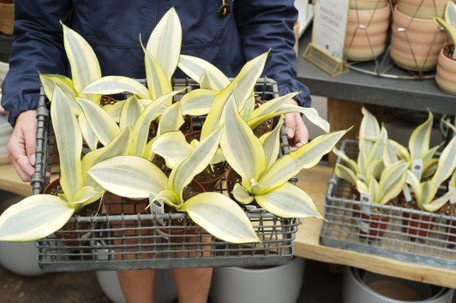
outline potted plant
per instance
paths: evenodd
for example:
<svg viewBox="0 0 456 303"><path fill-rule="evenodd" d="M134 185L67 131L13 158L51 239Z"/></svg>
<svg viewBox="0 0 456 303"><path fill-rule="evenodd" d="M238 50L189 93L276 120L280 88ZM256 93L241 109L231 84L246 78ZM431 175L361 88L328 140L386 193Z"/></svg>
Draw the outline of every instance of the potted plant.
<svg viewBox="0 0 456 303"><path fill-rule="evenodd" d="M412 196L410 201L414 201L417 205L408 207L419 210L436 211L441 202L438 196L438 192L447 180L453 173L456 167L455 154L456 156L456 138L453 138L443 150L438 160L437 168L433 176L427 180L421 181L411 172L408 173L407 182L413 190ZM404 227L405 231L411 235L411 239L415 239L417 234L420 236L426 236L430 229L431 225L430 221L435 218L422 213L409 212L411 213L403 213L408 218L409 216L412 220L403 220ZM433 200L437 200L437 204L434 204ZM447 196L441 199L448 199L448 196Z"/></svg>
<svg viewBox="0 0 456 303"><path fill-rule="evenodd" d="M352 191L356 192L353 196L359 200L359 204L353 204L354 214L358 223L360 237L369 241L374 241L381 238L387 226L391 209L384 207L377 207L380 205L395 205L394 199L400 194L406 184L408 165L407 161L399 160L390 163L387 159L387 152L388 146L386 129L382 127L377 139L373 142L370 142L369 137L364 137L360 136L360 140L369 140L359 145L366 146L364 143L368 142L373 144L367 156L364 149L360 149L358 159L358 163L348 158L342 153L338 154L346 161L343 164L337 163L335 167L335 174L340 178L345 180L351 184ZM374 139L378 124L372 115L366 110L364 110L363 126L371 125L374 132ZM366 128L362 127L359 133L365 133ZM365 163L363 159L368 159Z"/></svg>
<svg viewBox="0 0 456 303"><path fill-rule="evenodd" d="M84 168L104 157L97 153L89 153L81 160L82 142L82 136L71 105L72 100L60 88L56 87L52 95L51 108L51 115L54 126L57 145L59 151L61 176L59 182L63 192L57 195L47 194L41 194L28 197L8 208L0 217L0 239L4 241L29 241L39 239L47 236L62 228L74 214L95 201L99 201L104 190L93 181L87 174ZM123 145L120 139L112 142L112 146L107 146L106 150L118 148L117 144Z"/></svg>
<svg viewBox="0 0 456 303"><path fill-rule="evenodd" d="M450 0L447 5L445 11L444 19L440 18L434 18L434 20L439 26L443 27L453 43L454 44L449 44L443 47L439 54L435 80L440 89L450 94L456 94L456 81L453 76L456 72L456 51L455 47L456 39L456 4Z"/></svg>

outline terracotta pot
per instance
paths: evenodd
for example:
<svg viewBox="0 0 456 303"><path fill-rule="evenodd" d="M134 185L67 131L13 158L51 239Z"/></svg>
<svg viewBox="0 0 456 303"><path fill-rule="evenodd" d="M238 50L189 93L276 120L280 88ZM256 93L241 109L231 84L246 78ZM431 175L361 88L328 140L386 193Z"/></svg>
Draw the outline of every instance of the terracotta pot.
<svg viewBox="0 0 456 303"><path fill-rule="evenodd" d="M348 15L346 34L344 48L346 59L354 61L364 61L373 60L383 52L385 48L389 24L390 10L389 6L385 6L374 10L360 10L350 9Z"/></svg>
<svg viewBox="0 0 456 303"><path fill-rule="evenodd" d="M55 236L59 239L65 239L65 244L69 246L76 246L81 245L87 241L90 237L92 235L92 231L95 227L97 222L92 222L88 223L84 222L79 222L77 226L73 226L73 222L68 222L59 231L55 232ZM60 183L60 178L57 178L50 183L46 186L43 192L45 194L53 194L57 195L62 190L59 189ZM103 200L101 197L99 200L92 203L88 205L83 208L84 211L88 211L92 207L97 206L91 215L92 216L97 216L102 210ZM78 216L76 214L72 216Z"/></svg>
<svg viewBox="0 0 456 303"><path fill-rule="evenodd" d="M177 223L178 219L172 219L168 220L157 220L155 223L159 226L164 226L158 229L159 234L167 241L173 243L183 243L194 242L198 241L198 237L199 229L194 222L189 219L183 222L183 227L181 228L175 224ZM198 181L193 180L190 187L194 188L198 192L205 192L203 187ZM165 204L164 212L170 212L171 208ZM191 198L186 196L184 188L184 200Z"/></svg>
<svg viewBox="0 0 456 303"><path fill-rule="evenodd" d="M444 15L445 7L449 0L399 0L397 6L398 11L406 15L424 19L432 19L434 16L442 18Z"/></svg>
<svg viewBox="0 0 456 303"><path fill-rule="evenodd" d="M358 218L359 237L366 240L371 241L375 241L380 239L383 237L384 233L387 228L390 217L391 214L386 213L382 213L381 210L377 211L372 211L370 207L365 207L368 209L361 208L357 205L354 205L355 213Z"/></svg>
<svg viewBox="0 0 456 303"><path fill-rule="evenodd" d="M369 241L374 241L378 240L382 238L388 225L391 215L392 214L384 211L385 210L380 209L374 205L364 203L360 205L358 204L353 204L353 214L358 224L359 238Z"/></svg>
<svg viewBox="0 0 456 303"><path fill-rule="evenodd" d="M354 185L350 183L351 184L349 184L352 195L353 200L360 201L360 193Z"/></svg>
<svg viewBox="0 0 456 303"><path fill-rule="evenodd" d="M448 246L452 248L454 248L456 244L456 204L452 204L451 202L447 202L440 210L440 213L447 216L450 216L450 219L446 220L448 237Z"/></svg>
<svg viewBox="0 0 456 303"><path fill-rule="evenodd" d="M350 0L350 9L365 10L372 10L385 7L388 6L388 0Z"/></svg>
<svg viewBox="0 0 456 303"><path fill-rule="evenodd" d="M227 176L228 170L224 169L218 174L213 175L215 176L210 176L213 172L210 165L204 170L195 176L195 180L203 187L206 192L214 191L216 184L223 178ZM200 131L195 131L189 133L185 135L186 139L189 143L194 139L200 140ZM221 162L213 164L215 170L220 170L226 167L226 162Z"/></svg>
<svg viewBox="0 0 456 303"><path fill-rule="evenodd" d="M423 240L427 238L434 225L433 222L435 222L436 218L430 214L423 211L415 212L407 211L407 210L402 213L402 225L404 233L408 234L411 241L419 240ZM405 203L405 200L401 196L400 201L403 208L410 209Z"/></svg>
<svg viewBox="0 0 456 303"><path fill-rule="evenodd" d="M442 49L446 39L446 35L432 19L427 19L413 18L398 11L397 5L394 10L391 40L390 55L394 63L398 66L408 70L421 72L428 71L435 69L440 50Z"/></svg>
<svg viewBox="0 0 456 303"><path fill-rule="evenodd" d="M445 53L445 49L455 45L447 45L441 50L438 58L438 62L436 71L435 80L440 89L450 94L456 95L456 60L449 56Z"/></svg>
<svg viewBox="0 0 456 303"><path fill-rule="evenodd" d="M452 217L454 218L450 221L449 226L450 226L448 230L449 235L448 240L451 244L451 245L453 248L456 244L456 217Z"/></svg>

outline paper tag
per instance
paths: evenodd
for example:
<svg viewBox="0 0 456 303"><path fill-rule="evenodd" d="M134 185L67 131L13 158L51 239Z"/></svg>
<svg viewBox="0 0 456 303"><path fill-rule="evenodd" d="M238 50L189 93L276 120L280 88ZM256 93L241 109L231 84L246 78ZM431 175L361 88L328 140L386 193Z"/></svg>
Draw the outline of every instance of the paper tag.
<svg viewBox="0 0 456 303"><path fill-rule="evenodd" d="M362 214L364 214L370 216L371 208L371 195L368 193L364 192L360 194L361 205L360 210L361 211L360 215L360 219L358 222L358 226L360 230L361 231L367 234L369 233L369 223L363 220L362 218Z"/></svg>
<svg viewBox="0 0 456 303"><path fill-rule="evenodd" d="M365 233L365 234L369 234L369 223L364 221L360 220L359 225L359 230Z"/></svg>
<svg viewBox="0 0 456 303"><path fill-rule="evenodd" d="M449 186L449 192L452 192L455 193L450 196L450 203L452 204L456 204L456 188L455 188L450 185Z"/></svg>
<svg viewBox="0 0 456 303"><path fill-rule="evenodd" d="M412 171L414 174L418 179L419 180L421 180L423 167L423 161L420 159L415 159L417 160L413 160L412 165Z"/></svg>
<svg viewBox="0 0 456 303"><path fill-rule="evenodd" d="M366 182L366 180L365 176L359 173L358 172L356 176L357 178L358 179L363 182Z"/></svg>
<svg viewBox="0 0 456 303"><path fill-rule="evenodd" d="M152 214L159 215L165 214L164 213L164 204L162 200L157 200L150 204L150 209ZM159 224L163 225L163 219L158 219L156 220L160 223Z"/></svg>
<svg viewBox="0 0 456 303"><path fill-rule="evenodd" d="M410 202L412 199L412 198L409 187L406 184L403 189L403 192L406 202Z"/></svg>
<svg viewBox="0 0 456 303"><path fill-rule="evenodd" d="M372 202L371 201L371 195L368 193L363 192L363 193L360 194L360 199L362 203L361 204L361 212L368 213L370 213L370 207Z"/></svg>
<svg viewBox="0 0 456 303"><path fill-rule="evenodd" d="M261 213L259 212L264 212L267 211L263 208L258 208L257 206L253 205L246 204L245 206L248 212L256 212Z"/></svg>

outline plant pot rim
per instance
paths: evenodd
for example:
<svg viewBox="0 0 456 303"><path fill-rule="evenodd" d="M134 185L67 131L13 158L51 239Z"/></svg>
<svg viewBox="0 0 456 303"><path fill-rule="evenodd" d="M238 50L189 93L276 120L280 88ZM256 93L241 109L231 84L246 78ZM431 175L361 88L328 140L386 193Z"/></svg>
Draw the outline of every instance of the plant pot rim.
<svg viewBox="0 0 456 303"><path fill-rule="evenodd" d="M455 61L456 63L456 59L448 55L448 54L444 51L448 48L452 46L454 47L456 46L452 43L448 44L444 45L444 46L441 51L442 55L446 58L452 61Z"/></svg>

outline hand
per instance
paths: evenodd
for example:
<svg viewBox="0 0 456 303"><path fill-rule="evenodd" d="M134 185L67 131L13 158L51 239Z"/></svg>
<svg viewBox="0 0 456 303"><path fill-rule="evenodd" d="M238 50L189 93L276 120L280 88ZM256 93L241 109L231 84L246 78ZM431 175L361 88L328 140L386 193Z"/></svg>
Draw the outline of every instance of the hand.
<svg viewBox="0 0 456 303"><path fill-rule="evenodd" d="M36 142L37 122L35 110L30 110L21 113L18 117L10 139L7 148L9 158L21 179L25 182L30 181L30 178L34 172Z"/></svg>
<svg viewBox="0 0 456 303"><path fill-rule="evenodd" d="M308 142L309 136L308 130L300 114L301 113L294 112L285 114L285 120L284 118L285 127L288 139L290 146L290 150L293 151ZM287 103L289 104L298 105L297 101L291 98Z"/></svg>

